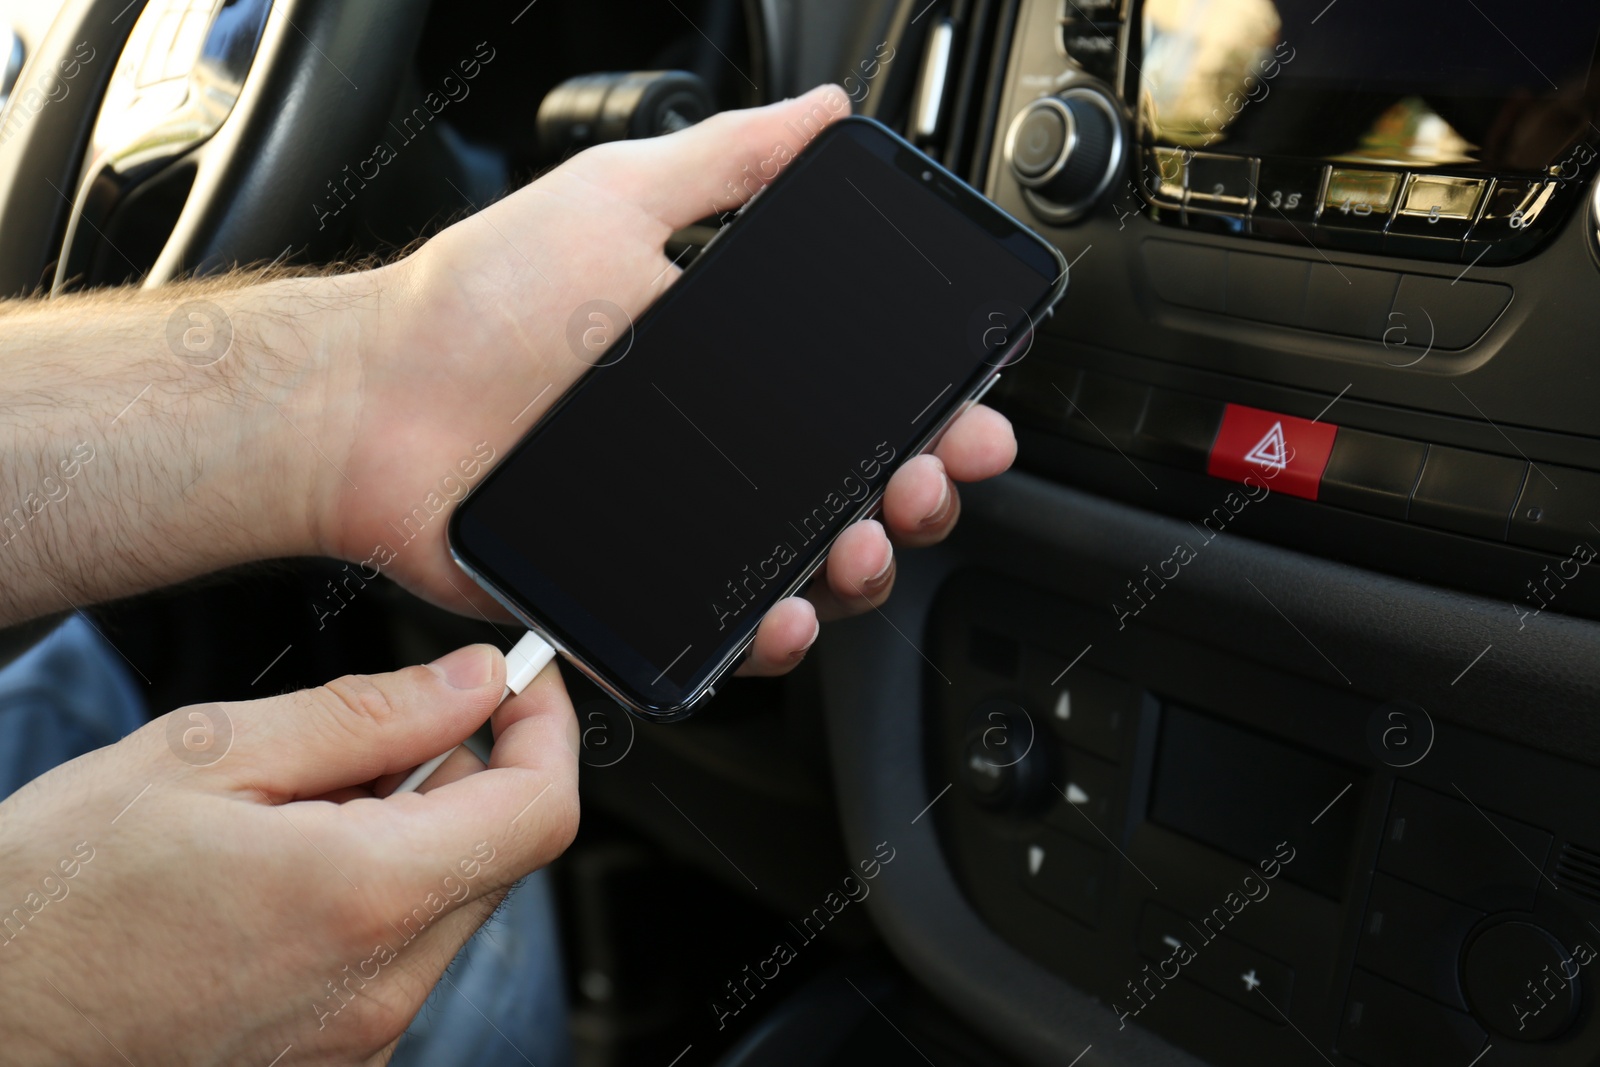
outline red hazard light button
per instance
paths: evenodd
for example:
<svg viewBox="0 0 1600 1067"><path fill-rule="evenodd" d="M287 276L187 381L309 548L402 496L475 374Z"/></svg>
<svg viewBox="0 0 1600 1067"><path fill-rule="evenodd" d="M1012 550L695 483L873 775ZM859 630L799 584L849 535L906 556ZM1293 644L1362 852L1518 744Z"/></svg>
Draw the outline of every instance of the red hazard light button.
<svg viewBox="0 0 1600 1067"><path fill-rule="evenodd" d="M1312 500L1317 499L1321 478L1330 456L1338 426L1228 403L1217 437L1208 455L1207 474L1245 483L1247 476L1275 491Z"/></svg>

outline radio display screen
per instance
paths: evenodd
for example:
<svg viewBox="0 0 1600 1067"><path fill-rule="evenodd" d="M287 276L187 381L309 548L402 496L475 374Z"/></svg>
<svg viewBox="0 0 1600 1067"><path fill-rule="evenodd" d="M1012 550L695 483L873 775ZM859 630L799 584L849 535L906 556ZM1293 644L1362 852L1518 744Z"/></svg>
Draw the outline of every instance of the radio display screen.
<svg viewBox="0 0 1600 1067"><path fill-rule="evenodd" d="M1541 171L1578 139L1594 133L1595 90L1590 77L1600 30L1600 5L1588 0L1311 0L1146 0L1140 21L1139 115L1146 142L1243 153L1462 170Z"/></svg>

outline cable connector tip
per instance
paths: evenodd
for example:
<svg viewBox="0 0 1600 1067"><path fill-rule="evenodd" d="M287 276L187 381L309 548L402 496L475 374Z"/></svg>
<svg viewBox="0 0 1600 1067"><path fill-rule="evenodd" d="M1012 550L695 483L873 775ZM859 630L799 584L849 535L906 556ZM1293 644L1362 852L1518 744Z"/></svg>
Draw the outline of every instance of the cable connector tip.
<svg viewBox="0 0 1600 1067"><path fill-rule="evenodd" d="M506 683L507 689L514 694L521 694L555 656L555 649L536 633L530 631L525 633L512 649L506 655L507 672Z"/></svg>

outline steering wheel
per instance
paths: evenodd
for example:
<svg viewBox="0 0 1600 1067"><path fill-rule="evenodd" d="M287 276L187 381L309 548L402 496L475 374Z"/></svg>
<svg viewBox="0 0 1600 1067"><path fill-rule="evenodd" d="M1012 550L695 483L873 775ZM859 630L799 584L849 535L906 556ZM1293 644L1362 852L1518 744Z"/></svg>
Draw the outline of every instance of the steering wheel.
<svg viewBox="0 0 1600 1067"><path fill-rule="evenodd" d="M65 287L109 244L104 222L151 189L189 186L176 221L143 284L154 287L181 275L215 273L236 264L277 260L289 252L324 259L340 253L348 241L343 227L314 206L326 198L348 160L348 147L377 142L407 77L429 6L427 0L147 0L68 0L24 69L0 119L0 298Z"/></svg>

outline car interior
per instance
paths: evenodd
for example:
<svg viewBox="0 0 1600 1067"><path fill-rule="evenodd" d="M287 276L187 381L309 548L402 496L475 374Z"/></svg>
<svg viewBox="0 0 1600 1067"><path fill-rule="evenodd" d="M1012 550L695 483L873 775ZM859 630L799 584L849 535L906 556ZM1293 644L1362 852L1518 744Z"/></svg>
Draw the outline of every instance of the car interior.
<svg viewBox="0 0 1600 1067"><path fill-rule="evenodd" d="M0 295L49 294L269 265L355 263L392 256L598 141L666 134L718 111L779 100L826 81L1059 247L1070 265L1066 294L986 399L1013 421L1021 448L1011 473L963 490L962 523L944 546L900 553L896 592L880 610L831 626L792 676L737 680L683 724L636 721L577 672L563 668L582 729L582 828L554 866L572 1032L580 1063L816 1067L873 1063L1449 1067L1600 1064L1594 949L1600 939L1600 576L1582 570L1600 552L1600 370L1586 364L1600 335L1600 7L1577 0L583 0L53 0L0 7ZM93 610L95 620L146 676L154 710L317 685L342 672L391 670L500 633L329 561L280 560ZM691 257L715 232L710 221L674 234L668 254ZM841 248L839 270L873 271L872 250Z"/></svg>

